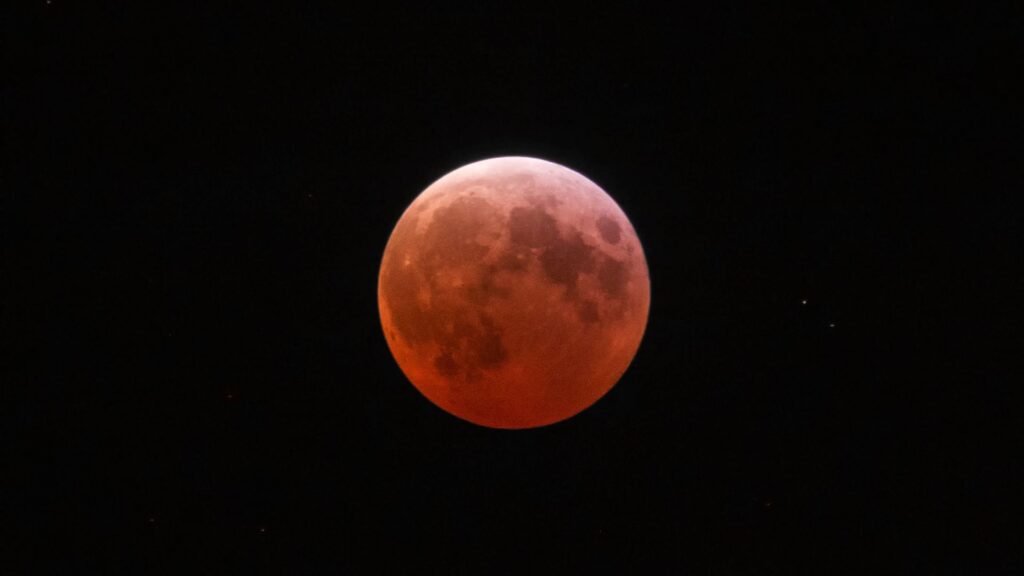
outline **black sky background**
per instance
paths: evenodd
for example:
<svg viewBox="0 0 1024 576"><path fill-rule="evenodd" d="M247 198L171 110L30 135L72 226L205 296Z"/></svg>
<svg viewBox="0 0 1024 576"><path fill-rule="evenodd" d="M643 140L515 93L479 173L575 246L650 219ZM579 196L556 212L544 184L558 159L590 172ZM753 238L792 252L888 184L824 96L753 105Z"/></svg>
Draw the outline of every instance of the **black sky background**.
<svg viewBox="0 0 1024 576"><path fill-rule="evenodd" d="M467 11L362 9L315 3L103 7L55 0L22 4L23 12L4 19L3 343L4 553L7 574L47 573L50 563L69 564L84 573L179 574L183 563L201 574L402 572L519 573L660 567L657 573L744 574L982 573L1021 573L1024 533L1018 506L1024 433L1019 389L1021 349L1020 149L1010 144L1021 119L1010 90L1020 15L951 12L742 9L707 4L663 13L560 9L514 12L481 4ZM380 332L376 304L376 270L391 228L416 194L441 175L475 159L511 154L542 157L578 170L605 188L629 215L645 248L653 286L649 329L629 372L606 397L574 419L540 429L510 432L475 427L434 408L403 378Z"/></svg>

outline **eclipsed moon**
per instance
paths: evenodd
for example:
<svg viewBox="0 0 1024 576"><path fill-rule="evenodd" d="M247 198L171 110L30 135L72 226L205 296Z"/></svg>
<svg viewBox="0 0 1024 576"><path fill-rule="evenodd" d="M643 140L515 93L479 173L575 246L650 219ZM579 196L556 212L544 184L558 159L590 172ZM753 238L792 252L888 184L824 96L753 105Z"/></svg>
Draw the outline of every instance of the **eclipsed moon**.
<svg viewBox="0 0 1024 576"><path fill-rule="evenodd" d="M645 329L650 301L649 273L641 244L627 216L607 193L581 174L549 161L524 157L500 157L472 163L447 174L425 189L405 211L391 234L382 259L378 288L378 302L383 330L392 354L408 379L430 401L455 416L483 426L512 429L542 426L569 418L593 404L617 383L635 356Z"/></svg>

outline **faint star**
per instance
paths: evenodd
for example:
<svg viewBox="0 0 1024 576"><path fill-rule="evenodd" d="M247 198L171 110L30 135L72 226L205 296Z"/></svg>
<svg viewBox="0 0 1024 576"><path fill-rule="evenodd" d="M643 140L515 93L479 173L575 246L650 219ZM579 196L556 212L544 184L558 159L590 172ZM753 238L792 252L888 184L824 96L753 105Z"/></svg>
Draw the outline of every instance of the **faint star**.
<svg viewBox="0 0 1024 576"><path fill-rule="evenodd" d="M829 323L829 328L833 328L835 327L835 323Z"/></svg>
<svg viewBox="0 0 1024 576"><path fill-rule="evenodd" d="M805 299L801 300L801 305L805 305L809 302Z"/></svg>

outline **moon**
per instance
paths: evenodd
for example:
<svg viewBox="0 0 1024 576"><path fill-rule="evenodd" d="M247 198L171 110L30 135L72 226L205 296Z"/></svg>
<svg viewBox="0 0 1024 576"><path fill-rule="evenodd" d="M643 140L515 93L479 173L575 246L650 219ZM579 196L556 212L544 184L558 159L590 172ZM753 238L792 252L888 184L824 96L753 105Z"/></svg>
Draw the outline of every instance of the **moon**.
<svg viewBox="0 0 1024 576"><path fill-rule="evenodd" d="M404 212L391 233L380 264L378 302L384 336L397 364L415 387L433 403L454 416L490 428L517 429L544 426L570 418L595 403L617 383L634 358L644 334L650 305L649 271L640 241L628 218L608 194L585 176L558 164L530 157L501 157L479 161L454 170L427 187Z"/></svg>

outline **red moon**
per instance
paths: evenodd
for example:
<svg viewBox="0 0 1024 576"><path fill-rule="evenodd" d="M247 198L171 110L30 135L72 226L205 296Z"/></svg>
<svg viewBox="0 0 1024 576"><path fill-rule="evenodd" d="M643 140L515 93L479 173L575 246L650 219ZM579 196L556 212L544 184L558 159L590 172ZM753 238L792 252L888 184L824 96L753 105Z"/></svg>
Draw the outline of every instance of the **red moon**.
<svg viewBox="0 0 1024 576"><path fill-rule="evenodd" d="M629 220L612 198L591 180L561 165L529 157L503 157L479 161L456 169L433 183L414 200L396 224L383 254L378 285L378 303L384 335L395 359L412 384L433 403L455 416L488 428L517 429L543 426L569 418L593 404L616 384L634 358L646 327L650 298L649 273L641 245Z"/></svg>

